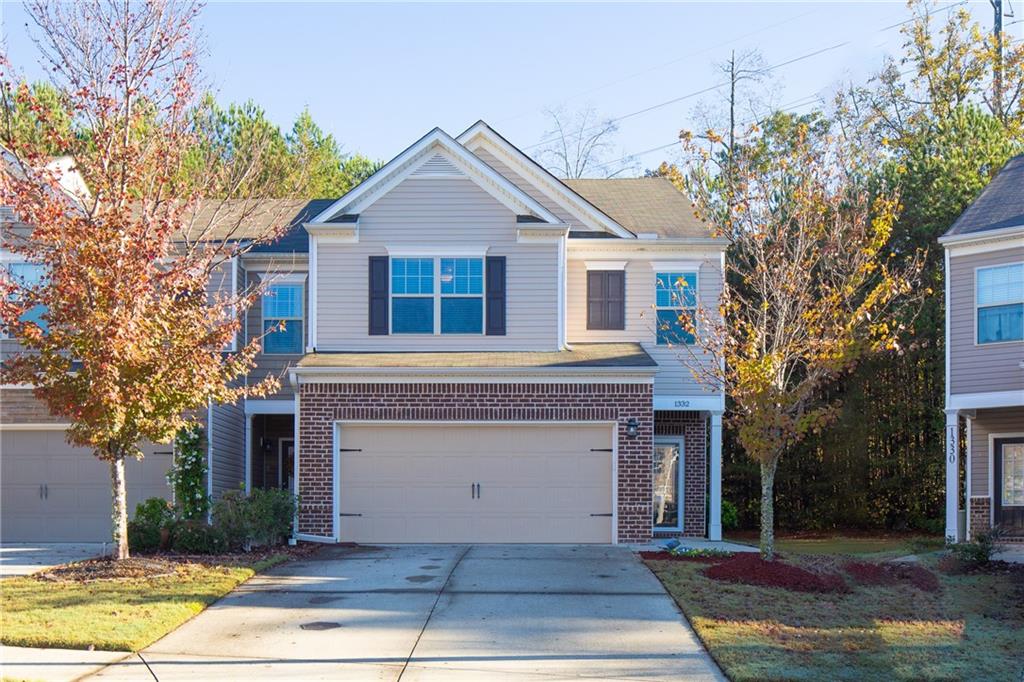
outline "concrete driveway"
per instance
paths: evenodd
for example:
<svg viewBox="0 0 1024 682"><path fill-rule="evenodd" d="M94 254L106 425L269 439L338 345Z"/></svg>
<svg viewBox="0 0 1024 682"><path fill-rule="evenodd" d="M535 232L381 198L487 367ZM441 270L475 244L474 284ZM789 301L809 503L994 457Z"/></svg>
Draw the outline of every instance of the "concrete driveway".
<svg viewBox="0 0 1024 682"><path fill-rule="evenodd" d="M346 680L563 680L591 677L607 680L724 680L658 581L626 548L583 546L428 546L325 548L316 558L290 564L256 578L139 655L101 671L97 678L118 680L261 679Z"/></svg>
<svg viewBox="0 0 1024 682"><path fill-rule="evenodd" d="M0 577L26 575L61 564L87 559L102 555L109 547L103 543L2 543L0 547Z"/></svg>

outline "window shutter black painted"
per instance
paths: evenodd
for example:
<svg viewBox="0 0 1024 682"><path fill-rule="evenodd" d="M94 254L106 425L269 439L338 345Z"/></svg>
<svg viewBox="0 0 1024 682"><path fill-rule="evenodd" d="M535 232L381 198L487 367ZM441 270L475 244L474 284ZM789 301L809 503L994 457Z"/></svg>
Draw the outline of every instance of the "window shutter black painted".
<svg viewBox="0 0 1024 682"><path fill-rule="evenodd" d="M587 329L624 330L624 307L625 303L624 288L624 271L587 271Z"/></svg>
<svg viewBox="0 0 1024 682"><path fill-rule="evenodd" d="M387 256L370 256L368 268L369 274L369 335L387 335L389 327L388 322L388 311L389 307L388 294L389 261Z"/></svg>
<svg viewBox="0 0 1024 682"><path fill-rule="evenodd" d="M486 335L506 335L506 256L486 257Z"/></svg>

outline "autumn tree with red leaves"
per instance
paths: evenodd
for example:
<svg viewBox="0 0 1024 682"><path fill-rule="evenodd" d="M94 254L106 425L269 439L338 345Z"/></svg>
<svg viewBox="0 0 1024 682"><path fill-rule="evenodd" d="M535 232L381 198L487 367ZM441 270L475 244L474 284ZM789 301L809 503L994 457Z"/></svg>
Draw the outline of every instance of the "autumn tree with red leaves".
<svg viewBox="0 0 1024 682"><path fill-rule="evenodd" d="M196 113L199 103L195 19L201 7L195 2L95 0L64 4L33 0L26 5L35 24L36 42L60 104L39 102L33 90L20 83L5 57L2 65L0 138L5 148L0 184L0 204L11 208L17 221L3 225L3 249L15 259L39 267L40 278L23 277L9 267L0 278L0 322L5 333L20 340L24 351L4 362L2 382L32 384L35 394L53 414L68 421L67 440L110 464L113 505L112 531L118 559L128 558L125 460L141 456L142 442L167 443L211 403L228 403L276 390L276 378L248 387L237 381L253 366L260 338L227 353L240 330L241 315L259 299L261 289L221 290L214 284L235 258L254 245L278 237L288 216L267 214L266 189L260 181L264 146L256 139L246 158L236 158L205 136ZM16 111L34 112L34 135L15 134ZM68 163L54 163L47 150L68 150ZM73 171L83 179L85 188L69 186Z"/></svg>

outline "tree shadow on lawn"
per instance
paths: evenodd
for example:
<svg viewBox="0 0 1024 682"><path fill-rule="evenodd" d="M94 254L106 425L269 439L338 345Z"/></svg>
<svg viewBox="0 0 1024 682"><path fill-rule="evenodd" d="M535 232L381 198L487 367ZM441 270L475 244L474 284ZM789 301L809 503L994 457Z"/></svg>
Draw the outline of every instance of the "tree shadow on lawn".
<svg viewBox="0 0 1024 682"><path fill-rule="evenodd" d="M974 575L948 576L939 574L940 591L926 592L905 583L888 586L864 586L845 575L849 593L803 593L777 588L722 582L704 576L705 565L662 562L651 566L676 599L711 652L732 679L966 679L1019 680L1024 663L1024 585L1010 576Z"/></svg>

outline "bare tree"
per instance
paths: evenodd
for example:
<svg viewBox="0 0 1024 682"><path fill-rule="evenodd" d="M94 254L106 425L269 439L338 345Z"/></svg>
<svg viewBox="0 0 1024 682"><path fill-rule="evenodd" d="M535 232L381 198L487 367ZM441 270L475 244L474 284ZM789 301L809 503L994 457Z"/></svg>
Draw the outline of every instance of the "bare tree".
<svg viewBox="0 0 1024 682"><path fill-rule="evenodd" d="M612 178L625 170L628 157L610 162L606 158L615 154L615 145L613 139L618 130L618 125L614 120L600 117L592 106L588 106L571 114L562 109L546 109L545 114L551 119L552 127L544 133L538 158L546 168L560 177L572 179L595 175Z"/></svg>

